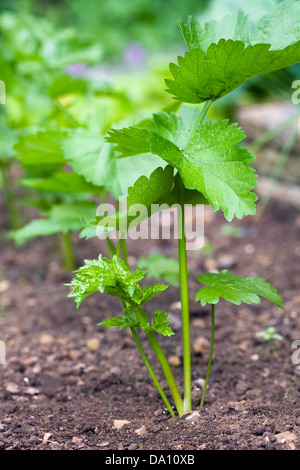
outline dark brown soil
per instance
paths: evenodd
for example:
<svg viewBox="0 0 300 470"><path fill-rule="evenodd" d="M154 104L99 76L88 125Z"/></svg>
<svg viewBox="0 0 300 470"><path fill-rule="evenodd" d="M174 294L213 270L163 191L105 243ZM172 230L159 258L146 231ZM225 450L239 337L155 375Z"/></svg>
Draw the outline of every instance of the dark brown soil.
<svg viewBox="0 0 300 470"><path fill-rule="evenodd" d="M0 449L99 449L191 450L208 449L300 449L300 416L299 381L284 399L287 389L300 372L300 368L292 363L292 341L300 339L299 294L300 266L300 213L282 203L272 202L260 220L249 218L233 223L244 229L244 237L234 238L222 235L221 228L225 221L220 213L206 212L205 237L214 247L214 252L210 257L195 251L189 254L191 297L191 327L192 345L197 337L210 338L210 317L208 308L201 309L193 300L197 289L196 275L204 271L227 267L238 275L261 275L277 287L284 300L285 312L263 300L261 305L236 307L221 301L216 310L216 343L210 383L204 410L194 417L170 418L164 411L164 406L138 354L130 332L98 327L97 323L111 315L120 314L119 301L104 295L93 295L86 299L77 312L72 299L66 297L70 289L62 285L71 279L60 266L51 238L38 239L17 250L10 242L1 241L0 275L1 339L7 343L7 365L0 365ZM175 356L182 362L180 324L180 311L175 304L180 300L179 289L171 287L151 302L150 309L164 309L171 313L171 324L176 334L161 341L168 357ZM132 264L138 257L157 250L172 256L176 251L176 242L139 241L129 244ZM208 353L192 353L193 409L199 408L200 391L196 380L205 378ZM83 241L74 236L79 266L84 259L97 257L99 251L105 253L105 247L100 240ZM277 355L270 359L266 344L256 338L256 333L272 324L285 339L277 344ZM182 365L172 368L182 390ZM116 419L129 421L122 428L116 429ZM155 360L144 339L140 334L144 347L155 364ZM1 232L7 227L2 207ZM154 368L165 384L160 368Z"/></svg>

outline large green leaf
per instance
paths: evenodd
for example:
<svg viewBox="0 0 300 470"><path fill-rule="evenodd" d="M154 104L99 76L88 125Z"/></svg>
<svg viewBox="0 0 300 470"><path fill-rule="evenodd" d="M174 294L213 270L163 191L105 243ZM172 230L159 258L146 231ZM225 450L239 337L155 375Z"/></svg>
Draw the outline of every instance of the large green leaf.
<svg viewBox="0 0 300 470"><path fill-rule="evenodd" d="M235 124L228 124L228 120L215 123L213 121L199 122L200 112L198 108L183 106L178 116L174 113L168 114L162 111L154 115L152 123L148 125L146 130L150 149L153 154L158 155L168 163L176 168L182 177L185 187L190 190L196 190L206 198L215 212L221 208L229 222L234 216L241 218L245 215L253 215L255 211L255 203L257 196L251 192L257 185L254 169L247 166L254 160L254 156L246 149L236 144L245 138L243 131ZM119 134L111 132L110 139L118 143ZM130 141L130 132L129 128L126 137L129 144ZM122 135L122 142L124 146L125 131Z"/></svg>
<svg viewBox="0 0 300 470"><path fill-rule="evenodd" d="M70 131L67 137L62 144L65 159L69 162L73 169L76 173L83 176L89 182L97 186L104 186L111 173L114 173L114 161L110 144L105 143L103 138L100 133L96 133L84 128L79 128Z"/></svg>
<svg viewBox="0 0 300 470"><path fill-rule="evenodd" d="M243 302L250 304L252 303L261 304L260 297L264 297L277 305L284 310L282 299L277 292L276 288L266 282L264 278L254 277L249 277L243 278L235 275L227 270L223 270L219 273L206 273L196 277L198 281L206 285L208 287L203 287L196 293L196 301L201 301L201 305L203 306L207 303L212 304L218 304L220 297L234 304L239 305Z"/></svg>
<svg viewBox="0 0 300 470"><path fill-rule="evenodd" d="M181 23L181 29L189 50L184 57L178 57L178 65L170 64L170 70L174 78L165 80L169 91L178 100L191 103L200 103L209 99L213 100L222 97L243 83L250 78L286 67L300 62L300 3L292 0L288 0L281 3L273 13L265 16L255 26L251 25L246 17L241 11L226 19L220 24L214 21L206 24L203 28L192 17L186 25Z"/></svg>

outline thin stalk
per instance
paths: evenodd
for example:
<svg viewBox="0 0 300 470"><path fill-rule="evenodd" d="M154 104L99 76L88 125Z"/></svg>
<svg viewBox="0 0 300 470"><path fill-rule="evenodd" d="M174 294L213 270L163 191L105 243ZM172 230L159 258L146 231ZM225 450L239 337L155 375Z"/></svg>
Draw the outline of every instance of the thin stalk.
<svg viewBox="0 0 300 470"><path fill-rule="evenodd" d="M179 259L180 281L181 302L182 320L183 353L184 383L184 412L191 411L192 407L191 398L191 362L190 339L190 326L189 303L188 275L186 245L185 230L185 218L184 195L184 186L181 180L179 200L181 208L181 214L179 214L180 220L178 220L178 231L182 233L178 233L178 253Z"/></svg>
<svg viewBox="0 0 300 470"><path fill-rule="evenodd" d="M115 252L115 247L112 241L109 237L108 235L106 238L106 242L108 254L111 259L114 256Z"/></svg>
<svg viewBox="0 0 300 470"><path fill-rule="evenodd" d="M11 179L9 175L9 169L7 165L0 165L2 172L2 180L6 203L7 212L10 225L11 229L15 230L21 227L20 215L17 208L16 199L14 193L12 189L12 183Z"/></svg>
<svg viewBox="0 0 300 470"><path fill-rule="evenodd" d="M183 347L184 388L184 412L191 411L192 407L191 396L191 365L190 330L189 299L188 276L185 229L185 201L184 197L185 193L185 189L183 181L181 180L179 188L179 202L181 209L181 213L178 218L178 252L180 276L181 306L182 312L182 325ZM199 124L203 122L212 103L212 100L207 100L201 110L197 122L195 123L191 138L197 130Z"/></svg>
<svg viewBox="0 0 300 470"><path fill-rule="evenodd" d="M215 325L214 304L211 304L211 338L210 351L208 365L206 377L204 386L201 398L200 408L202 408L204 404L205 397L208 383L209 379L211 366L212 362L214 345L214 337Z"/></svg>
<svg viewBox="0 0 300 470"><path fill-rule="evenodd" d="M120 238L118 242L117 247L115 254L118 257L120 257L122 247L124 240L125 239Z"/></svg>
<svg viewBox="0 0 300 470"><path fill-rule="evenodd" d="M108 234L105 240L106 241L106 245L109 258L112 258L115 254L116 249L114 244L110 238ZM102 204L106 204L107 202L107 194L104 189L101 195L101 202Z"/></svg>
<svg viewBox="0 0 300 470"><path fill-rule="evenodd" d="M73 271L75 268L75 260L72 243L71 236L70 232L66 233L61 233L61 248L63 265L67 272L68 271Z"/></svg>
<svg viewBox="0 0 300 470"><path fill-rule="evenodd" d="M300 377L297 377L291 384L287 390L284 396L284 398L288 398L287 397L289 394L292 388L300 379Z"/></svg>
<svg viewBox="0 0 300 470"><path fill-rule="evenodd" d="M184 408L181 396L169 364L164 353L159 344L153 332L152 331L145 333L150 343L163 370L166 379L173 397L174 401L179 417L181 417L184 413Z"/></svg>
<svg viewBox="0 0 300 470"><path fill-rule="evenodd" d="M141 355L149 373L156 387L168 410L172 417L176 416L175 415L173 410L160 384L151 366L144 350L139 339L135 328L131 327L133 328L130 328L135 341Z"/></svg>
<svg viewBox="0 0 300 470"><path fill-rule="evenodd" d="M199 118L198 119L197 124L201 124L203 121L208 111L213 102L212 100L207 100L203 106L200 112Z"/></svg>
<svg viewBox="0 0 300 470"><path fill-rule="evenodd" d="M129 265L128 260L128 251L126 239L123 239L123 254L124 260L127 265Z"/></svg>
<svg viewBox="0 0 300 470"><path fill-rule="evenodd" d="M273 129L269 130L266 131L249 145L249 150L254 153L258 150L260 149L283 132L289 127L299 118L300 114L300 112L298 112L283 122L281 123Z"/></svg>

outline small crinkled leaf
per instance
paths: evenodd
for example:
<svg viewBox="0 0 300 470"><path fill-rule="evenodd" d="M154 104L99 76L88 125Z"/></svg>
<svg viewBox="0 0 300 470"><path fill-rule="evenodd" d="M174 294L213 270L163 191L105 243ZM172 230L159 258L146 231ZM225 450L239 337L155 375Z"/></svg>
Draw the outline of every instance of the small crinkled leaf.
<svg viewBox="0 0 300 470"><path fill-rule="evenodd" d="M153 298L153 297L161 292L162 292L168 288L168 285L162 284L157 284L155 285L151 285L143 289L142 298L141 302L140 303L141 305L144 304Z"/></svg>
<svg viewBox="0 0 300 470"><path fill-rule="evenodd" d="M75 301L78 308L84 298L93 293L100 291L101 293L106 292L112 296L116 296L132 305L137 307L141 304L144 303L163 290L162 286L150 286L143 290L139 284L145 275L145 271L138 267L135 272L131 273L130 269L125 262L115 255L111 260L100 255L97 260L85 260L85 264L74 273L76 274L71 283L65 284L74 288L70 293L68 297L75 297Z"/></svg>
<svg viewBox="0 0 300 470"><path fill-rule="evenodd" d="M175 80L167 79L168 92L174 95L174 98L183 102L194 103L200 103L210 99L214 100L223 96L236 88L247 80L262 74L268 73L300 62L300 3L292 0L283 1L270 15L265 16L255 25L250 24L242 12L237 13L220 24L214 21L206 24L203 29L195 20L190 19L187 25L181 24L181 29L188 46L189 50L184 57L178 57L178 65L170 63L170 70Z"/></svg>
<svg viewBox="0 0 300 470"><path fill-rule="evenodd" d="M153 313L153 318L151 326L151 330L156 332L165 336L170 336L174 334L174 333L168 325L169 325L168 315L167 312L163 311L157 311Z"/></svg>
<svg viewBox="0 0 300 470"><path fill-rule="evenodd" d="M137 328L139 327L146 330L150 330L150 325L148 321L148 317L146 313L141 309L126 309L124 315L109 318L108 320L104 320L103 322L99 323L99 326L108 327L117 327L121 330L128 327L131 328Z"/></svg>
<svg viewBox="0 0 300 470"><path fill-rule="evenodd" d="M170 336L174 334L174 333L169 326L168 314L164 311L158 311L154 312L153 317L152 324L150 325L147 314L140 308L134 309L125 309L124 315L120 316L112 317L99 323L99 326L108 327L117 327L121 330L128 327L131 328L140 328L147 333L151 331L161 334L164 336Z"/></svg>
<svg viewBox="0 0 300 470"><path fill-rule="evenodd" d="M234 304L239 305L243 302L250 304L253 303L260 304L261 302L260 297L264 297L277 305L283 309L282 300L275 287L266 282L264 278L254 277L249 277L243 278L235 275L228 270L223 270L219 273L206 273L197 277L198 281L206 285L208 287L203 287L196 293L196 301L201 301L202 306L206 305L206 303L213 304L218 304L220 297Z"/></svg>

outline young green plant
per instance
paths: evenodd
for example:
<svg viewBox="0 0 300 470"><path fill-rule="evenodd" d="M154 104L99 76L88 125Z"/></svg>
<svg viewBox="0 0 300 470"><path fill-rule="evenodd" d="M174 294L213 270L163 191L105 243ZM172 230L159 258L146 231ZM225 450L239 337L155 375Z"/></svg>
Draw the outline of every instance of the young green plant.
<svg viewBox="0 0 300 470"><path fill-rule="evenodd" d="M211 22L203 27L191 17L187 24L180 23L182 32L189 50L178 61L178 65L171 64L169 68L174 78L166 80L168 90L178 102L204 105L200 108L183 104L178 113L161 111L142 121L139 125L121 129L111 129L106 140L114 145L121 161L132 161L132 169L136 164L136 156L140 155L141 164L154 158L160 158L157 168L149 175L142 176L128 189L125 209L107 217L97 217L82 234L88 238L117 230L124 234L152 215L154 206L158 212L162 203L166 208L176 204L178 212L178 252L182 315L184 393L183 400L155 334L171 335L166 312L155 312L151 324L140 306L144 303L144 294L140 289L138 299L134 301L127 295L133 295L138 284L132 285L132 278L141 280L141 268L131 275L130 270L122 281L110 272L119 262L119 248L112 261L100 259L89 262L79 271L71 284L74 288L71 296L78 296L77 305L89 294L98 291L120 296L125 315L102 322L102 326L130 327L136 340L135 330L138 326L143 330L159 361L168 383L179 416L191 410L191 366L187 253L185 235L185 205L209 205L213 211L222 211L227 221L255 214L257 197L253 191L257 184L254 169L249 166L256 157L240 143L247 137L238 125L225 120L217 122L207 119L207 114L214 101L227 94L252 77L300 62L300 3L289 0L281 3L272 14L263 18L254 26L240 10L221 23ZM234 304L260 302L259 296L267 298L282 308L281 299L274 288L263 279L254 277L240 278L226 271L215 275L210 272L198 278L209 285L198 292L196 299L212 305L212 340L205 388L201 402L203 406L213 356L215 305L221 296ZM138 218L133 207L137 204L144 209ZM108 283L103 286L102 277L108 269ZM150 286L151 291L162 292L161 287ZM148 363L144 360L155 384L157 384ZM90 277L90 284L86 286L84 274ZM95 265L100 269L96 276ZM137 341L140 352L144 354Z"/></svg>
<svg viewBox="0 0 300 470"><path fill-rule="evenodd" d="M267 342L268 348L268 353L270 358L276 354L276 341L281 341L284 339L283 338L280 334L276 333L276 328L273 326L269 326L265 331L261 331L256 334L256 337L261 338L262 338Z"/></svg>

